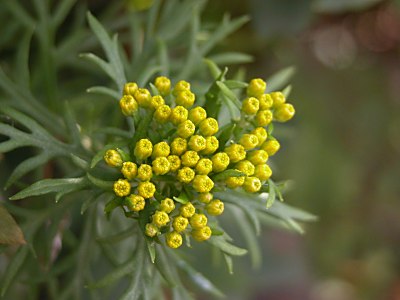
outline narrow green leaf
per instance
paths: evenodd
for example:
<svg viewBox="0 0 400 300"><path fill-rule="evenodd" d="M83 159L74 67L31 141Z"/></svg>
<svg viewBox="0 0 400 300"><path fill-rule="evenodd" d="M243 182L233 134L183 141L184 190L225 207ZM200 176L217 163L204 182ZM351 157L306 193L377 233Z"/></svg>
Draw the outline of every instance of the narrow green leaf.
<svg viewBox="0 0 400 300"><path fill-rule="evenodd" d="M231 274L235 273L233 271L233 261L231 256L225 253L223 253L223 256L228 269L229 274L233 275Z"/></svg>
<svg viewBox="0 0 400 300"><path fill-rule="evenodd" d="M217 86L219 87L221 91L236 107L236 108L240 110L241 108L241 104L240 102L234 93L221 81L216 81Z"/></svg>
<svg viewBox="0 0 400 300"><path fill-rule="evenodd" d="M222 151L225 147L226 143L231 139L234 131L236 127L236 123L232 122L232 123L227 124L221 128L220 129L218 133L218 137L219 145L218 151Z"/></svg>
<svg viewBox="0 0 400 300"><path fill-rule="evenodd" d="M157 250L157 258L156 256L155 264L160 273L169 285L171 287L173 287L177 285L177 279L178 278L173 275L177 273L175 267L170 263L172 262L171 258L167 256L167 253L163 247L162 245L159 250L158 252Z"/></svg>
<svg viewBox="0 0 400 300"><path fill-rule="evenodd" d="M86 90L88 93L92 93L99 94L111 97L112 99L119 100L121 97L120 93L117 91L113 90L113 89L101 86L94 86L92 87L91 87Z"/></svg>
<svg viewBox="0 0 400 300"><path fill-rule="evenodd" d="M247 88L248 84L248 83L242 81L236 80L225 80L224 83L228 88L232 90L233 89L242 89Z"/></svg>
<svg viewBox="0 0 400 300"><path fill-rule="evenodd" d="M96 177L95 177L89 173L86 173L87 177L92 184L104 190L108 191L112 191L113 186L114 182L115 181L107 181L100 179Z"/></svg>
<svg viewBox="0 0 400 300"><path fill-rule="evenodd" d="M4 206L0 205L0 244L11 245L21 245L26 243L24 236L20 228L13 218Z"/></svg>
<svg viewBox="0 0 400 300"><path fill-rule="evenodd" d="M142 277L143 269L144 265L146 261L144 255L144 247L143 243L139 243L137 247L138 247L135 257L135 266L133 272L132 279L127 289L120 299L123 300L135 300L139 298L139 297L142 293L141 289L139 287L141 284L143 280L143 275Z"/></svg>
<svg viewBox="0 0 400 300"><path fill-rule="evenodd" d="M33 30L28 30L23 36L19 45L16 57L16 80L18 84L29 90L30 79L29 64L29 56L31 39L33 34Z"/></svg>
<svg viewBox="0 0 400 300"><path fill-rule="evenodd" d="M89 169L89 162L83 159L72 153L70 155L71 159L75 166L79 167L80 169L85 170L85 171Z"/></svg>
<svg viewBox="0 0 400 300"><path fill-rule="evenodd" d="M304 234L304 231L302 227L297 222L290 218L285 220L287 221L286 222L289 226L291 228L295 231L302 235Z"/></svg>
<svg viewBox="0 0 400 300"><path fill-rule="evenodd" d="M183 192L177 197L173 197L174 200L182 204L185 204L189 202L189 198L187 194L184 192Z"/></svg>
<svg viewBox="0 0 400 300"><path fill-rule="evenodd" d="M246 175L242 172L234 169L228 169L214 176L212 176L213 181L223 181L230 177L242 177Z"/></svg>
<svg viewBox="0 0 400 300"><path fill-rule="evenodd" d="M269 191L267 200L266 204L266 208L268 209L273 205L275 201L276 195L275 187L271 179L269 179L268 182Z"/></svg>
<svg viewBox="0 0 400 300"><path fill-rule="evenodd" d="M63 114L65 123L68 130L69 136L71 137L71 141L70 142L77 147L82 144L81 143L81 134L78 125L77 121L72 110L68 101L64 101L64 111L65 113Z"/></svg>
<svg viewBox="0 0 400 300"><path fill-rule="evenodd" d="M96 192L98 193L93 192L91 197L87 198L83 203L81 207L81 215L83 215L90 206L99 200L100 200L101 196L105 195L104 194L102 190L101 192Z"/></svg>
<svg viewBox="0 0 400 300"><path fill-rule="evenodd" d="M156 257L155 245L154 241L146 237L146 243L149 255L152 263L154 264Z"/></svg>
<svg viewBox="0 0 400 300"><path fill-rule="evenodd" d="M218 248L223 252L230 255L239 256L245 255L247 252L247 250L233 245L227 242L224 236L212 236L208 241L209 243Z"/></svg>
<svg viewBox="0 0 400 300"><path fill-rule="evenodd" d="M63 1L59 1L59 3L52 17L52 22L54 27L56 28L63 22L73 6L77 0L61 0Z"/></svg>
<svg viewBox="0 0 400 300"><path fill-rule="evenodd" d="M285 87L282 92L285 97L288 98L292 90L292 85L289 85Z"/></svg>
<svg viewBox="0 0 400 300"><path fill-rule="evenodd" d="M268 212L277 216L281 216L284 220L290 218L295 220L307 222L312 221L316 221L317 217L314 215L310 213L286 204L276 201L273 206L269 208Z"/></svg>
<svg viewBox="0 0 400 300"><path fill-rule="evenodd" d="M115 80L116 76L115 72L112 66L108 63L99 57L91 53L82 53L84 54L80 54L79 57L83 58L95 64L103 70L111 79Z"/></svg>
<svg viewBox="0 0 400 300"><path fill-rule="evenodd" d="M253 57L250 55L238 52L222 52L224 53L212 55L208 58L213 61L217 64L220 65L241 64L248 63L253 61Z"/></svg>
<svg viewBox="0 0 400 300"><path fill-rule="evenodd" d="M279 71L274 74L269 78L267 80L267 89L266 89L268 93L270 92L277 91L287 85L289 81L294 74L295 73L295 69L292 65Z"/></svg>
<svg viewBox="0 0 400 300"><path fill-rule="evenodd" d="M213 78L216 79L218 78L222 71L221 70L212 60L208 59L204 59L204 61L209 69L210 72Z"/></svg>

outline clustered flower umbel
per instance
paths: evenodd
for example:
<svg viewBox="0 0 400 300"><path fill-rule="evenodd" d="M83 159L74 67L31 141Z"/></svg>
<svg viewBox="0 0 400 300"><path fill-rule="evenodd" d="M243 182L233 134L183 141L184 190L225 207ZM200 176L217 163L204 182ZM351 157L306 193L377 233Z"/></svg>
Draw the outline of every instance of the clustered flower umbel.
<svg viewBox="0 0 400 300"><path fill-rule="evenodd" d="M279 150L280 144L276 139L269 136L265 128L273 121L285 122L292 118L295 112L293 106L285 101L285 97L281 92L265 93L266 83L261 79L252 79L247 88L247 96L242 103L242 118L250 121L253 127L244 129L244 133L236 140L229 140L226 145L219 145L218 135L219 127L217 120L207 116L206 110L200 106L195 106L196 95L190 90L190 84L183 80L176 83L171 92L171 81L163 76L155 78L154 84L159 94L152 96L148 89L138 87L136 83L131 82L126 84L119 104L123 114L132 117L140 108L153 115L153 123L174 128L172 135L161 137L162 141L152 141L150 137L138 140L135 145L131 145L132 152L128 160L121 149L112 149L105 152L104 160L108 165L119 169L122 176L114 184L113 189L117 197L123 198L123 207L137 215L151 204L155 207L145 227L145 235L154 238L165 235L166 244L173 249L182 246L182 234L189 234L197 241L206 241L212 234L212 229L207 225L209 216L218 216L224 212L224 203L219 199L214 199L212 190L216 187L235 189L240 188L249 193L257 193L261 188L263 183L273 174L266 161ZM229 169L237 170L238 176L228 177L222 182L214 182L215 175ZM185 191L188 198L188 202L176 201L179 195L161 194L161 191L173 191ZM166 188L167 185L174 188Z"/></svg>

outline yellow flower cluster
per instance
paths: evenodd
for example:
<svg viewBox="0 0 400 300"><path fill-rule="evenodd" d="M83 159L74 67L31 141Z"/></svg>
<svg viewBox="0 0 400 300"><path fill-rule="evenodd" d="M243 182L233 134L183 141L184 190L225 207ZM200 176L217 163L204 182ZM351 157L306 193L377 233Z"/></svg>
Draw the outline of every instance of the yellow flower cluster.
<svg viewBox="0 0 400 300"><path fill-rule="evenodd" d="M293 106L287 103L282 93L265 94L266 83L260 79L254 79L248 84L247 97L242 104L243 118L255 125L249 133L246 127L239 138L232 137L226 145L220 145L218 137L219 125L217 120L207 116L207 111L200 106L195 106L196 96L192 91L189 83L181 80L171 89L171 81L165 76L155 78L153 94L147 89L138 87L136 83L127 83L124 88L124 94L119 103L122 113L126 116L132 116L136 114L151 114L152 120L148 130L158 131L157 135L148 135L138 140L130 146L130 155L125 155L121 149L109 149L103 157L108 165L119 169L123 177L114 182L113 189L117 197L122 197L124 208L140 217L142 211L147 210L150 215L143 232L150 237L165 235L166 244L172 248L180 247L183 241L182 234L189 235L197 241L205 241L211 237L212 229L208 225L208 217L223 214L225 204L220 200L213 197L214 186L221 188L241 188L250 193L259 192L263 183L273 174L267 163L268 157L275 154L281 145L276 140L268 136L265 127L273 121L285 122L294 116ZM217 176L228 169L237 171L233 177Z"/></svg>

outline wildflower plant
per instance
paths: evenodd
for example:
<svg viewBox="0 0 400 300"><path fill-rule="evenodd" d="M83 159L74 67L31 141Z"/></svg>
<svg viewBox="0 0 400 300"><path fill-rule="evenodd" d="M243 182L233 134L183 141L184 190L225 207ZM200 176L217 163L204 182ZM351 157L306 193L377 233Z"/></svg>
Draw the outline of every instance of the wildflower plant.
<svg viewBox="0 0 400 300"><path fill-rule="evenodd" d="M33 3L36 13L34 17L17 1L0 3L1 8L15 16L24 16L16 28L27 32L20 44L15 77L0 69L1 106L0 151L6 158L18 148L31 149L23 154L4 185L15 193L10 199L15 200L37 196L41 198L17 204L6 201L0 211L9 226L18 227L19 244L27 243L16 250L3 246L0 251L10 254L7 269L3 272L0 285L2 297L15 298L19 294L17 282L24 283L32 298L40 298L44 291L56 299L85 298L164 299L163 286L169 286L175 299L192 299L186 281L191 281L202 290L220 298L222 293L214 284L193 268L182 251L189 255L204 242L225 260L229 273L233 272L233 256L249 255L254 266L259 265L261 260L257 239L263 223L302 232L298 221L311 221L313 216L283 203L282 192L288 184L273 182L270 160L281 148L273 127L294 118L295 110L289 100L291 87L287 84L293 69L284 69L267 80L257 78L246 82L240 74L228 78L228 68L221 69L218 65L249 62L250 57L240 53L221 53L213 56L209 53L219 41L247 21L246 17L232 20L227 16L212 30L202 24L200 16L206 1L130 1L130 6L118 2L112 11L124 11L119 17L120 43L115 34L112 38L103 26L91 13L86 13L90 31L83 26L81 16L85 8L66 0L52 8L47 2L38 0ZM55 37L66 17L76 15L76 25L61 45L57 45ZM248 250L235 245L235 235L224 228L233 225L243 234ZM68 82L60 76L63 69L74 70L81 80ZM39 37L38 59L30 55L31 36ZM86 96L69 89L73 84L82 88L94 83ZM106 55L104 59L90 52L96 45L94 36ZM0 244L11 244L11 240L0 233ZM32 173L42 168L52 171L48 174ZM104 20L114 26L115 14ZM17 217L22 232L8 213ZM86 52L77 59L69 53ZM88 120L87 106L94 112ZM88 44L82 44L83 36L89 40Z"/></svg>

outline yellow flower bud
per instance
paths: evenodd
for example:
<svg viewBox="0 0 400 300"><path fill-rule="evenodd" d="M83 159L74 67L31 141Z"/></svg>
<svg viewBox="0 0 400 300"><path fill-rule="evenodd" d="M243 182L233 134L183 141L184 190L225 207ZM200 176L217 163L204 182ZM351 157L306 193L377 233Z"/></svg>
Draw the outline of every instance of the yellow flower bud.
<svg viewBox="0 0 400 300"><path fill-rule="evenodd" d="M186 151L181 157L181 163L186 167L195 167L198 162L200 158L197 152L189 150L190 151Z"/></svg>
<svg viewBox="0 0 400 300"><path fill-rule="evenodd" d="M145 159L152 155L152 144L150 140L148 139L140 139L136 144L134 150L134 154L136 158L141 159Z"/></svg>
<svg viewBox="0 0 400 300"><path fill-rule="evenodd" d="M245 180L245 176L242 176L238 177L228 177L225 182L228 188L234 189L235 188L239 187L243 185Z"/></svg>
<svg viewBox="0 0 400 300"><path fill-rule="evenodd" d="M153 174L152 172L152 168L150 165L146 164L143 164L139 166L137 173L137 178L138 178L142 181L148 181L152 178Z"/></svg>
<svg viewBox="0 0 400 300"><path fill-rule="evenodd" d="M260 110L264 110L269 109L273 106L273 100L270 94L264 94L259 97Z"/></svg>
<svg viewBox="0 0 400 300"><path fill-rule="evenodd" d="M255 168L254 176L258 178L262 181L265 181L269 179L272 175L272 171L268 165L266 164L260 164L262 165L257 165Z"/></svg>
<svg viewBox="0 0 400 300"><path fill-rule="evenodd" d="M187 227L189 223L188 219L182 216L178 216L174 218L172 225L175 231L178 232L183 232Z"/></svg>
<svg viewBox="0 0 400 300"><path fill-rule="evenodd" d="M195 175L195 171L191 169L188 167L183 167L183 168L178 170L177 178L180 182L185 183L189 183L194 179Z"/></svg>
<svg viewBox="0 0 400 300"><path fill-rule="evenodd" d="M129 182L125 179L119 179L114 183L113 188L113 189L115 193L118 197L124 197L129 195L131 190L131 186Z"/></svg>
<svg viewBox="0 0 400 300"><path fill-rule="evenodd" d="M136 164L132 162L124 162L121 169L121 173L123 174L126 179L131 180L137 175L137 169L138 169Z"/></svg>
<svg viewBox="0 0 400 300"><path fill-rule="evenodd" d="M261 149L267 152L269 156L272 156L280 149L280 145L278 141L274 139L269 139L271 140L268 140L264 143L262 144Z"/></svg>
<svg viewBox="0 0 400 300"><path fill-rule="evenodd" d="M168 214L172 212L175 208L175 204L173 200L169 198L165 198L165 199L161 201L160 210L166 212Z"/></svg>
<svg viewBox="0 0 400 300"><path fill-rule="evenodd" d="M161 106L166 104L165 103L165 102L162 96L158 95L154 96L153 96L150 101L150 108L153 108L155 110Z"/></svg>
<svg viewBox="0 0 400 300"><path fill-rule="evenodd" d="M224 151L228 154L230 161L231 162L233 163L238 162L246 158L246 152L243 146L238 144L233 144L227 147L226 147Z"/></svg>
<svg viewBox="0 0 400 300"><path fill-rule="evenodd" d="M177 171L180 167L181 165L181 161L179 157L180 156L175 155L171 155L167 157L167 158L170 163L170 171L173 172Z"/></svg>
<svg viewBox="0 0 400 300"><path fill-rule="evenodd" d="M192 237L197 241L201 242L207 240L211 237L212 232L210 227L208 226L206 226L200 229L193 230L191 233Z"/></svg>
<svg viewBox="0 0 400 300"><path fill-rule="evenodd" d="M243 187L246 192L253 193L258 192L261 188L261 182L259 178L255 177L247 177L244 182Z"/></svg>
<svg viewBox="0 0 400 300"><path fill-rule="evenodd" d="M169 120L171 113L171 108L167 105L160 105L156 110L153 116L156 121L162 124L167 122Z"/></svg>
<svg viewBox="0 0 400 300"><path fill-rule="evenodd" d="M164 96L169 94L170 92L171 84L170 79L164 76L160 76L155 79L155 85L160 94Z"/></svg>
<svg viewBox="0 0 400 300"><path fill-rule="evenodd" d="M166 242L169 247L173 249L179 248L182 244L182 236L177 232L173 231L171 232L166 234Z"/></svg>
<svg viewBox="0 0 400 300"><path fill-rule="evenodd" d="M252 134L256 135L258 139L258 143L257 146L259 146L264 143L268 136L267 131L262 127L256 127L252 132Z"/></svg>
<svg viewBox="0 0 400 300"><path fill-rule="evenodd" d="M247 95L250 97L256 97L260 96L265 92L266 86L266 82L263 80L259 78L255 79L252 79L249 84L247 88Z"/></svg>
<svg viewBox="0 0 400 300"><path fill-rule="evenodd" d="M199 135L194 135L190 137L188 145L189 145L190 149L191 149L197 152L201 152L200 151L205 149L206 147L206 140L203 136Z"/></svg>
<svg viewBox="0 0 400 300"><path fill-rule="evenodd" d="M255 170L255 166L249 161L247 160L243 160L236 164L235 168L241 172L245 173L248 177L249 176L253 175Z"/></svg>
<svg viewBox="0 0 400 300"><path fill-rule="evenodd" d="M169 160L165 157L157 157L152 163L154 173L157 175L163 175L169 172L171 167Z"/></svg>
<svg viewBox="0 0 400 300"><path fill-rule="evenodd" d="M145 229L145 233L147 236L152 237L156 236L159 232L159 231L158 227L153 224L149 223L147 225L146 223Z"/></svg>
<svg viewBox="0 0 400 300"><path fill-rule="evenodd" d="M187 120L178 125L177 132L178 136L182 137L183 138L188 138L195 133L195 125L189 120Z"/></svg>
<svg viewBox="0 0 400 300"><path fill-rule="evenodd" d="M170 219L168 215L165 211L155 211L155 212L152 216L152 224L153 224L160 228L166 225L170 222Z"/></svg>
<svg viewBox="0 0 400 300"><path fill-rule="evenodd" d="M167 142L160 142L156 144L155 144L153 148L152 156L153 158L160 157L167 157L170 153L170 147Z"/></svg>
<svg viewBox="0 0 400 300"><path fill-rule="evenodd" d="M187 120L188 114L188 110L182 106L175 106L171 111L170 117L170 121L175 125L178 125L183 122Z"/></svg>
<svg viewBox="0 0 400 300"><path fill-rule="evenodd" d="M222 214L224 210L224 204L221 200L217 199L215 199L206 205L206 209L207 213L213 216L217 216Z"/></svg>
<svg viewBox="0 0 400 300"><path fill-rule="evenodd" d="M259 108L259 101L257 98L253 97L249 97L244 100L242 104L242 110L245 114L250 115L254 115L258 112Z"/></svg>
<svg viewBox="0 0 400 300"><path fill-rule="evenodd" d="M190 224L193 229L200 229L206 226L208 221L207 217L203 214L197 214L195 213L190 219Z"/></svg>
<svg viewBox="0 0 400 300"><path fill-rule="evenodd" d="M155 186L153 183L149 182L140 182L138 186L138 194L141 196L146 199L149 198L153 197L156 190Z"/></svg>
<svg viewBox="0 0 400 300"><path fill-rule="evenodd" d="M295 114L295 110L292 104L286 103L285 103L280 106L278 106L274 112L274 118L276 121L283 122L290 121L288 120L292 119Z"/></svg>
<svg viewBox="0 0 400 300"><path fill-rule="evenodd" d="M112 167L119 167L121 166L123 162L122 158L120 154L117 150L111 149L109 150L107 150L104 156L104 159L107 164L108 165Z"/></svg>
<svg viewBox="0 0 400 300"><path fill-rule="evenodd" d="M187 90L190 90L190 83L186 82L188 81L181 80L176 83L173 90L173 95L176 96L177 96L179 92Z"/></svg>
<svg viewBox="0 0 400 300"><path fill-rule="evenodd" d="M177 105L180 105L185 107L189 107L193 105L195 101L195 94L194 94L189 90L183 90L185 91L180 91L177 95L175 101Z"/></svg>
<svg viewBox="0 0 400 300"><path fill-rule="evenodd" d="M209 155L214 153L219 147L219 143L218 139L214 136L208 136L210 137L206 137L206 146L204 150L201 153L205 155Z"/></svg>
<svg viewBox="0 0 400 300"><path fill-rule="evenodd" d="M252 134L243 134L239 142L245 149L246 150L250 150L255 148L258 144L259 143L258 138L256 135Z"/></svg>
<svg viewBox="0 0 400 300"><path fill-rule="evenodd" d="M195 213L195 208L192 203L188 202L180 207L180 213L182 217L188 218L192 217Z"/></svg>
<svg viewBox="0 0 400 300"><path fill-rule="evenodd" d="M213 199L213 194L209 193L200 193L198 197L200 202L207 204L208 203Z"/></svg>
<svg viewBox="0 0 400 300"><path fill-rule="evenodd" d="M197 126L199 123L207 118L207 114L205 109L199 106L190 110L188 115L188 119L190 120Z"/></svg>
<svg viewBox="0 0 400 300"><path fill-rule="evenodd" d="M276 108L280 106L285 103L286 100L284 94L281 92L273 92L269 94L271 95L271 97L273 100L273 107Z"/></svg>
<svg viewBox="0 0 400 300"><path fill-rule="evenodd" d="M211 136L217 133L219 128L217 120L213 118L207 118L201 122L199 126L200 132L205 136Z"/></svg>
<svg viewBox="0 0 400 300"><path fill-rule="evenodd" d="M248 160L254 165L258 165L263 164L267 161L269 157L267 152L263 150L256 150L248 154Z"/></svg>
<svg viewBox="0 0 400 300"><path fill-rule="evenodd" d="M183 154L187 149L187 142L185 139L178 137L174 139L171 144L171 153L178 156Z"/></svg>
<svg viewBox="0 0 400 300"><path fill-rule="evenodd" d="M124 95L120 100L119 102L120 108L122 112L125 116L131 116L136 112L138 108L138 104L134 98L130 95Z"/></svg>
<svg viewBox="0 0 400 300"><path fill-rule="evenodd" d="M201 158L197 164L195 169L196 173L201 175L205 175L209 174L212 170L213 168L213 164L211 160L207 158Z"/></svg>
<svg viewBox="0 0 400 300"><path fill-rule="evenodd" d="M211 191L214 186L214 182L206 175L196 175L193 181L193 186L196 191L200 193L206 193Z"/></svg>
<svg viewBox="0 0 400 300"><path fill-rule="evenodd" d="M213 155L212 160L212 167L214 172L221 172L225 170L228 166L230 162L230 160L228 154L224 152L220 152Z"/></svg>
<svg viewBox="0 0 400 300"><path fill-rule="evenodd" d="M137 101L140 107L144 107L145 108L150 106L151 99L151 95L149 91L146 89L142 88L138 88L134 93L134 97L136 101Z"/></svg>
<svg viewBox="0 0 400 300"><path fill-rule="evenodd" d="M257 113L256 117L256 121L258 126L266 126L270 124L272 122L273 118L273 114L271 110L261 110Z"/></svg>
<svg viewBox="0 0 400 300"><path fill-rule="evenodd" d="M134 93L138 88L137 84L134 82L129 82L125 84L123 90L123 94L126 95L134 96Z"/></svg>
<svg viewBox="0 0 400 300"><path fill-rule="evenodd" d="M145 200L142 196L132 194L125 198L125 203L129 210L137 212L143 210L145 206Z"/></svg>

